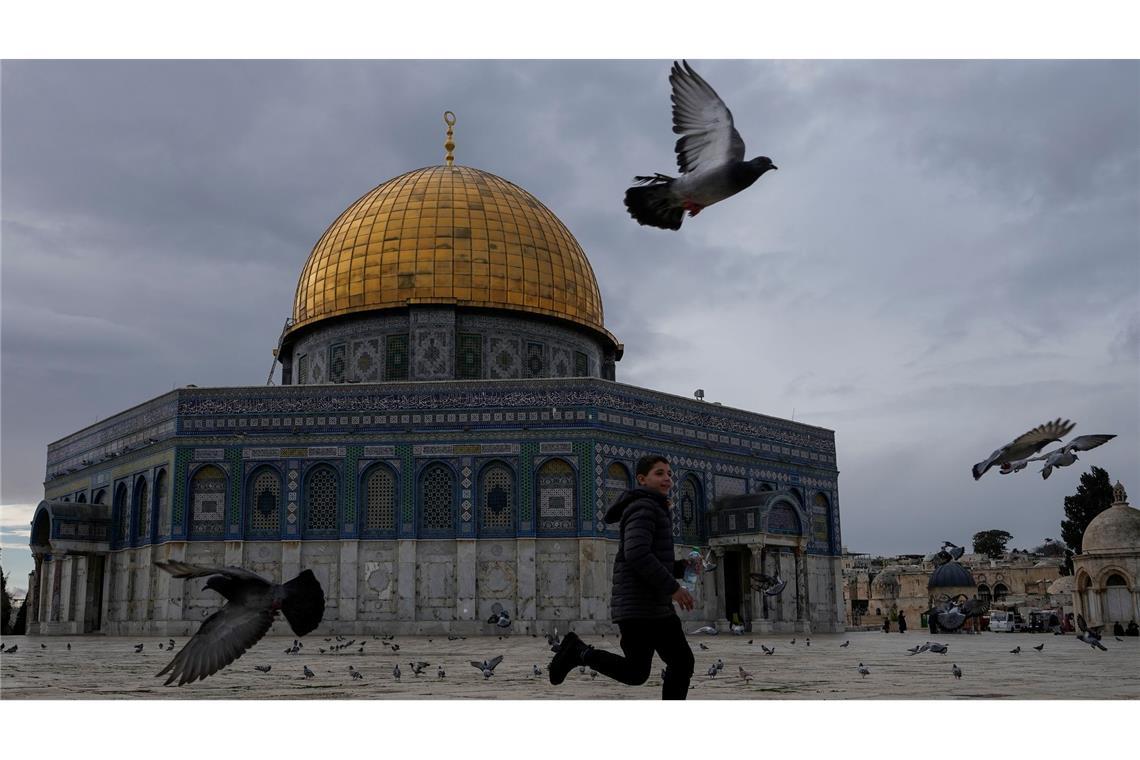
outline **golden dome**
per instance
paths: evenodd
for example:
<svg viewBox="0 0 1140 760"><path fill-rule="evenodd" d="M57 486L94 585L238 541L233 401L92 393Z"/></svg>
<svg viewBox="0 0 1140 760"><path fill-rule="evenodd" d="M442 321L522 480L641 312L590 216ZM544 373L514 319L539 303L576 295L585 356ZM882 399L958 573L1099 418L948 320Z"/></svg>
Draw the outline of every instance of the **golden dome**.
<svg viewBox="0 0 1140 760"><path fill-rule="evenodd" d="M594 273L580 245L556 216L527 191L493 174L463 166L432 166L412 171L379 185L351 205L330 226L312 250L299 279L294 302L292 332L320 320L358 312L404 307L410 304L449 304L521 311L566 319L610 336L604 328L602 302Z"/></svg>

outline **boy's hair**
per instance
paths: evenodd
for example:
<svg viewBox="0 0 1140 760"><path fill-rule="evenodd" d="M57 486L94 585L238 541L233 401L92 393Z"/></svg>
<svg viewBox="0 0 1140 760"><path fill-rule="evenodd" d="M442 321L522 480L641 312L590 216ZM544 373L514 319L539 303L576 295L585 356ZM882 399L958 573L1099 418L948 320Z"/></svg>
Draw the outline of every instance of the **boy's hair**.
<svg viewBox="0 0 1140 760"><path fill-rule="evenodd" d="M668 464L668 460L664 456L657 454L643 456L637 461L635 471L637 476L643 476L648 475L655 465L660 462Z"/></svg>

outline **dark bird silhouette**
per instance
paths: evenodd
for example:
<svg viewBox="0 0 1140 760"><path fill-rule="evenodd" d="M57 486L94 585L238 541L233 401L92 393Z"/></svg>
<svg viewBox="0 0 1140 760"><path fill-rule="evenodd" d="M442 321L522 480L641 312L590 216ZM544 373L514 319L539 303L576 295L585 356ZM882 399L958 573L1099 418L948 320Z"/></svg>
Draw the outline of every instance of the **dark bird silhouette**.
<svg viewBox="0 0 1140 760"><path fill-rule="evenodd" d="M625 192L625 205L631 216L640 224L679 231L686 211L693 217L705 208L740 192L753 184L766 172L777 168L768 157L761 156L745 162L745 145L734 124L731 112L710 85L694 71L687 62L674 62L669 78L672 90L674 133L679 134L675 149L680 176L674 177L659 173L634 177L635 185Z"/></svg>
<svg viewBox="0 0 1140 760"><path fill-rule="evenodd" d="M715 678L718 672L718 669L715 664L711 664L706 672L706 676Z"/></svg>
<svg viewBox="0 0 1140 760"><path fill-rule="evenodd" d="M140 643L135 645L134 648L135 653L140 653L142 652L144 648L144 644Z"/></svg>
<svg viewBox="0 0 1140 760"><path fill-rule="evenodd" d="M949 646L937 643L931 643L929 649L931 652L945 655L948 651Z"/></svg>
<svg viewBox="0 0 1140 760"><path fill-rule="evenodd" d="M437 671L437 679L444 679L446 675L445 671L442 665L439 665Z"/></svg>
<svg viewBox="0 0 1140 760"><path fill-rule="evenodd" d="M845 642L840 645L841 648L845 648L849 646L850 645L850 641L849 640L845 640Z"/></svg>
<svg viewBox="0 0 1140 760"><path fill-rule="evenodd" d="M750 682L753 678L753 674L745 670L742 666L738 666L739 674L740 678L746 682Z"/></svg>
<svg viewBox="0 0 1140 760"><path fill-rule="evenodd" d="M18 644L12 644L9 648L1 650L3 654L9 654L16 653L18 649Z"/></svg>
<svg viewBox="0 0 1140 760"><path fill-rule="evenodd" d="M1088 627L1082 615L1078 613L1077 618L1078 627L1081 631L1076 638L1094 648L1097 648L1103 651L1107 651L1107 649L1101 642L1101 631L1104 626Z"/></svg>
<svg viewBox="0 0 1140 760"><path fill-rule="evenodd" d="M1013 650L1010 650L1010 653L1015 654L1019 654L1021 650L1020 646L1016 646Z"/></svg>
<svg viewBox="0 0 1140 760"><path fill-rule="evenodd" d="M271 665L256 665L255 669L263 673L268 673L271 669Z"/></svg>
<svg viewBox="0 0 1140 760"><path fill-rule="evenodd" d="M861 661L858 667L858 671L864 679L870 673L868 667L867 669Z"/></svg>
<svg viewBox="0 0 1140 760"><path fill-rule="evenodd" d="M1034 649L1039 652L1042 651L1045 645L1044 643L1040 643L1042 644L1033 647L1033 650Z"/></svg>
<svg viewBox="0 0 1140 760"><path fill-rule="evenodd" d="M310 679L314 677L315 673L306 665L303 668L303 674L306 679Z"/></svg>
<svg viewBox="0 0 1140 760"><path fill-rule="evenodd" d="M172 561L155 564L177 578L208 577L204 588L215 590L228 601L224 606L205 620L197 632L158 675L171 674L164 684L169 685L177 680L179 686L210 676L240 657L266 634L279 612L283 613L292 631L299 637L309 633L319 625L324 614L325 600L323 590L310 569L284 584L275 584L252 572L236 567L212 567Z"/></svg>
<svg viewBox="0 0 1140 760"><path fill-rule="evenodd" d="M978 481L994 464L1001 464L1003 470L1012 469L1010 463L1033 456L1050 443L1059 441L1073 429L1074 423L1058 418L1054 421L1045 423L1019 436L1012 441L997 449L986 459L974 465L972 471L974 479Z"/></svg>
<svg viewBox="0 0 1140 760"><path fill-rule="evenodd" d="M394 677L398 682L401 678L401 673L399 663L396 663L392 672Z"/></svg>
<svg viewBox="0 0 1140 760"><path fill-rule="evenodd" d="M70 643L68 643L67 646L67 650L70 651L71 651L71 647L72 648Z"/></svg>
<svg viewBox="0 0 1140 760"><path fill-rule="evenodd" d="M702 642L699 642L699 646L701 650L707 650L710 648Z"/></svg>
<svg viewBox="0 0 1140 760"><path fill-rule="evenodd" d="M955 679L961 679L962 675L961 669L955 663L952 668L952 673Z"/></svg>

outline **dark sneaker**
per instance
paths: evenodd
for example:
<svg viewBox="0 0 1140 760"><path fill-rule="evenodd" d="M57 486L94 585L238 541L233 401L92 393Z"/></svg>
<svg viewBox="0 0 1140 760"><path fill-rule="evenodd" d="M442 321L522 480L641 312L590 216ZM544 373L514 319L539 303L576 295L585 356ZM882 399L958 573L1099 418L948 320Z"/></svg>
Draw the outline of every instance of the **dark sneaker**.
<svg viewBox="0 0 1140 760"><path fill-rule="evenodd" d="M580 660L580 651L585 647L577 635L571 631L566 634L562 639L559 650L552 659L548 667L549 678L552 685L559 685L564 681L568 673L575 667L583 664Z"/></svg>

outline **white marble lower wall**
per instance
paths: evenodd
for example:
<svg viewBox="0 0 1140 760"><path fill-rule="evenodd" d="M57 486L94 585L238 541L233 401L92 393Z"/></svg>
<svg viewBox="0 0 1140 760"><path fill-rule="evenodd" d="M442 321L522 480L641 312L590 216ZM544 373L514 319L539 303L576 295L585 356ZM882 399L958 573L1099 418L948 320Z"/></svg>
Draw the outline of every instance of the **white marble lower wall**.
<svg viewBox="0 0 1140 760"><path fill-rule="evenodd" d="M609 619L610 582L617 541L585 538L525 539L262 542L177 542L113 553L108 557L102 632L114 635L187 635L225 602L216 592L204 590L205 579L177 580L155 567L154 561L172 559L213 566L239 565L280 583L306 568L312 570L326 593L326 613L317 634L492 634L500 631L487 621L496 602L512 615L514 633L576 630L585 633L615 631ZM799 620L793 583L770 609L769 620L753 620L754 631L842 631L844 626L837 558L807 557L804 564L806 600ZM702 584L697 610L681 616L694 627L717 618L723 604L711 579ZM279 619L270 633L289 636L287 623Z"/></svg>

